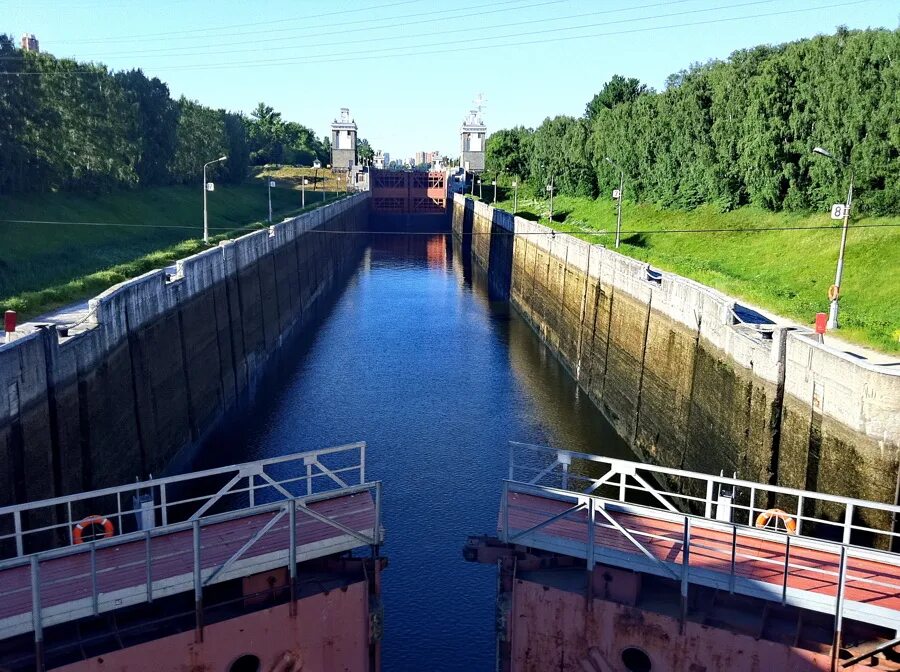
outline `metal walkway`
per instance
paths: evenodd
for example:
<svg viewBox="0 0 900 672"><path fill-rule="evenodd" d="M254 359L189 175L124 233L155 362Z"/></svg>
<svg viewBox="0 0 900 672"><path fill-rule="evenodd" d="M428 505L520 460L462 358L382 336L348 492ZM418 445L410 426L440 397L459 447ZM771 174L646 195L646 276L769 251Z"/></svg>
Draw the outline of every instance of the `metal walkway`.
<svg viewBox="0 0 900 672"><path fill-rule="evenodd" d="M365 444L358 443L75 495L0 509L0 546L13 556L0 562L0 639L34 631L36 644L41 641L43 628L179 593L192 592L201 611L204 588L209 585L287 566L293 586L297 562L383 543L380 508L381 483L365 481ZM71 546L73 527L87 513L104 516L115 525L116 536Z"/></svg>
<svg viewBox="0 0 900 672"><path fill-rule="evenodd" d="M899 507L777 487L524 444L510 445L510 479L505 481L498 527L502 541L585 559L590 567L602 563L666 577L681 583L683 597L692 583L834 615L837 633L844 617L900 630L900 554L874 549L872 545L890 547L897 534L860 523L868 514L890 518L900 512ZM797 533L759 528L752 524L773 500L797 523Z"/></svg>

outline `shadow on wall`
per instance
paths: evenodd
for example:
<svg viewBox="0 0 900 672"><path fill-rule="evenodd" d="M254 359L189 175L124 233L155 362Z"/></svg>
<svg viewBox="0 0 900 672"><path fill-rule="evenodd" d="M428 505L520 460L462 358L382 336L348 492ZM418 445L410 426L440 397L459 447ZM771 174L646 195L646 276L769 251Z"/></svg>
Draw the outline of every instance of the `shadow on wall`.
<svg viewBox="0 0 900 672"><path fill-rule="evenodd" d="M489 299L494 300L508 301L510 296L513 260L514 238L513 218L507 213L493 208L490 234L488 258L489 280Z"/></svg>

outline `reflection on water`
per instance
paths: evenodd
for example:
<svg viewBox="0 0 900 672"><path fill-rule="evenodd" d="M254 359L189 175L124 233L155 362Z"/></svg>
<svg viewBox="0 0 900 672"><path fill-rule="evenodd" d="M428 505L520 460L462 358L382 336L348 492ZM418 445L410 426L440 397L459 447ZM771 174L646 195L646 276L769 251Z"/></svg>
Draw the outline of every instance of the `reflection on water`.
<svg viewBox="0 0 900 672"><path fill-rule="evenodd" d="M461 259L449 236L389 235L374 236L359 268L315 333L295 345L251 410L240 419L241 429L213 439L199 457L203 467L247 460L359 440L368 441L368 475L384 482L384 514L390 565L383 577L385 616L383 658L384 670L488 670L494 667L495 568L463 562L460 550L468 534L495 532L501 484L507 469L507 441L517 440L627 457L623 443L525 323L505 302L490 301L482 274Z"/></svg>

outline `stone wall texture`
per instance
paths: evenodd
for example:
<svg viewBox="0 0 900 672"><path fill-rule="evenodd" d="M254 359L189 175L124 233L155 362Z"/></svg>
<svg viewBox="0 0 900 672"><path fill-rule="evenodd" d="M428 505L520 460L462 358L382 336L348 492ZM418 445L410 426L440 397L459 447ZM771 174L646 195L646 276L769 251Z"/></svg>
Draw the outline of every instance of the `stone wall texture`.
<svg viewBox="0 0 900 672"><path fill-rule="evenodd" d="M365 243L369 195L362 193L246 235L178 262L173 276L160 269L117 285L90 301L87 321L64 337L53 327L40 328L0 348L0 506L121 484L149 474L161 474L179 451L198 444L229 411L249 400L267 364L284 340L310 323L325 300L357 265Z"/></svg>
<svg viewBox="0 0 900 672"><path fill-rule="evenodd" d="M809 329L782 327L762 329L743 324L734 316L734 299L693 281L668 273L650 272L644 263L456 194L453 206L453 230L476 262L487 270L489 287L496 297L509 299L641 459L661 465L712 473L737 474L745 479L889 503L897 502L900 443L900 370L895 367L878 367L817 343ZM882 527L891 523L888 519L865 521Z"/></svg>

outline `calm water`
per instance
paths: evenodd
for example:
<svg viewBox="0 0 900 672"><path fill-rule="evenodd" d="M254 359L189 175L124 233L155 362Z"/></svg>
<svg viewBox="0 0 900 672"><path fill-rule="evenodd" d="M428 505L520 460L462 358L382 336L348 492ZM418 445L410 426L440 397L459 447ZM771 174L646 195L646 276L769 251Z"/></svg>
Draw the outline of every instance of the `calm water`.
<svg viewBox="0 0 900 672"><path fill-rule="evenodd" d="M243 461L360 440L367 441L367 474L384 482L384 522L387 538L383 551L391 563L383 576L385 618L383 661L385 672L493 670L495 653L494 634L495 567L464 562L460 551L468 534L495 532L502 477L506 476L508 440L520 440L618 456L628 454L607 423L524 322L505 302L490 301L482 278L453 251L449 236L386 236L374 238L357 271L310 340L299 345L296 357L244 421L245 432L231 445L203 455L203 463Z"/></svg>

